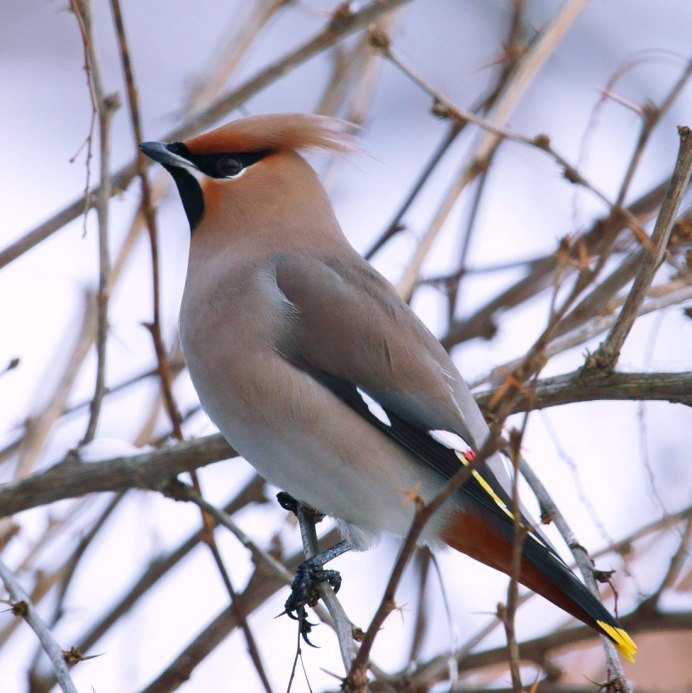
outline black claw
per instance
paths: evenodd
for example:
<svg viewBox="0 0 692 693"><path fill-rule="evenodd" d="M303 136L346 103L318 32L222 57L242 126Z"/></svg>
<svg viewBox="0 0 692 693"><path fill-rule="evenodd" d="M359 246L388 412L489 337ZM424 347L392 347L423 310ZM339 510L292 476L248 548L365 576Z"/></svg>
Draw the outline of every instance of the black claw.
<svg viewBox="0 0 692 693"><path fill-rule="evenodd" d="M285 613L294 620L298 620L301 624L300 631L303 638L307 643L312 645L305 636L309 633L314 625L308 622L305 617L305 606L316 606L320 596L317 587L320 583L325 582L333 588L335 592L339 590L341 583L341 577L338 571L324 569L320 566L312 566L308 563L300 565L292 584L291 593L285 604Z"/></svg>
<svg viewBox="0 0 692 693"><path fill-rule="evenodd" d="M311 642L308 637L312 630L315 625L309 622L306 617L304 607L301 609L302 613L299 619L300 622L299 631L302 638L305 643L314 648L319 649L316 645Z"/></svg>

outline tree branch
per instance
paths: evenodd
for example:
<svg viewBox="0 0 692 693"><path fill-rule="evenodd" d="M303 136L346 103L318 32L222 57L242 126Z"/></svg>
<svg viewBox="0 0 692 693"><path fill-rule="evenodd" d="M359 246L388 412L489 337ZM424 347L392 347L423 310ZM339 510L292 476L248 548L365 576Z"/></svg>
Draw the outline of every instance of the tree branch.
<svg viewBox="0 0 692 693"><path fill-rule="evenodd" d="M533 410L573 403L599 400L606 401L638 400L645 401L665 401L692 406L692 372L668 373L632 373L585 371L580 370L557 376L549 377L537 381L532 388L532 396L521 393L514 405L514 412ZM481 408L487 406L495 391L491 390L475 394L475 398Z"/></svg>
<svg viewBox="0 0 692 693"><path fill-rule="evenodd" d="M0 518L31 508L63 499L82 496L89 493L125 491L132 488L159 489L177 474L199 468L237 455L219 433L190 442L181 443L171 448L164 448L134 456L124 456L96 462L82 462L73 454L47 470L8 484L0 485Z"/></svg>

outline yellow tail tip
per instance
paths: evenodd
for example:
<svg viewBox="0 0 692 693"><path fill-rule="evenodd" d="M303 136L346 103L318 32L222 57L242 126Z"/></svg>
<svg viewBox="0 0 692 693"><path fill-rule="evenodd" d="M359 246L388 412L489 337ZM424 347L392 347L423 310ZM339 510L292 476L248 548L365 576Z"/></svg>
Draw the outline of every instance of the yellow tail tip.
<svg viewBox="0 0 692 693"><path fill-rule="evenodd" d="M637 649L636 644L624 629L610 625L602 621L596 621L599 627L614 643L617 650L621 653L623 657L629 661L634 662Z"/></svg>

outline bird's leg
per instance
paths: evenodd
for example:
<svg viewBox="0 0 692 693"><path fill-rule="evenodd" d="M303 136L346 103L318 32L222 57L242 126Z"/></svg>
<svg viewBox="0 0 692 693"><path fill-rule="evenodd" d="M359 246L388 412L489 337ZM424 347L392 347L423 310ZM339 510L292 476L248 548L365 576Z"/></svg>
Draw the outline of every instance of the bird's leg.
<svg viewBox="0 0 692 693"><path fill-rule="evenodd" d="M292 592L285 604L285 608L288 615L294 617L293 614L304 605L313 606L319 601L320 596L316 588L319 583L326 582L338 593L341 583L341 577L338 571L325 569L322 567L328 562L353 548L345 539L335 545L305 560L298 567L292 585Z"/></svg>
<svg viewBox="0 0 692 693"><path fill-rule="evenodd" d="M342 540L334 546L310 556L298 566L291 588L291 594L285 604L285 612L288 616L301 622L301 633L306 641L312 626L305 618L305 606L314 606L320 599L318 584L325 582L338 592L341 582L341 577L338 571L324 569L324 564L353 548L348 541ZM324 518L323 514L297 501L286 492L281 492L276 497L283 508L295 513L299 520L304 546L308 554L317 550L317 541L314 524Z"/></svg>

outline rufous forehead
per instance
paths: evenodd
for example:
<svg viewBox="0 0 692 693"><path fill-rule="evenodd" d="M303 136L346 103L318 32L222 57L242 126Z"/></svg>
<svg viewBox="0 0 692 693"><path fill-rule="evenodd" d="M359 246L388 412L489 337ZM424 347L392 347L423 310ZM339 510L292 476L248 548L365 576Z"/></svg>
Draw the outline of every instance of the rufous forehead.
<svg viewBox="0 0 692 693"><path fill-rule="evenodd" d="M258 148L256 138L248 135L236 132L226 127L196 136L185 141L185 145L192 154L198 155L211 154L223 152L234 152L253 151Z"/></svg>

